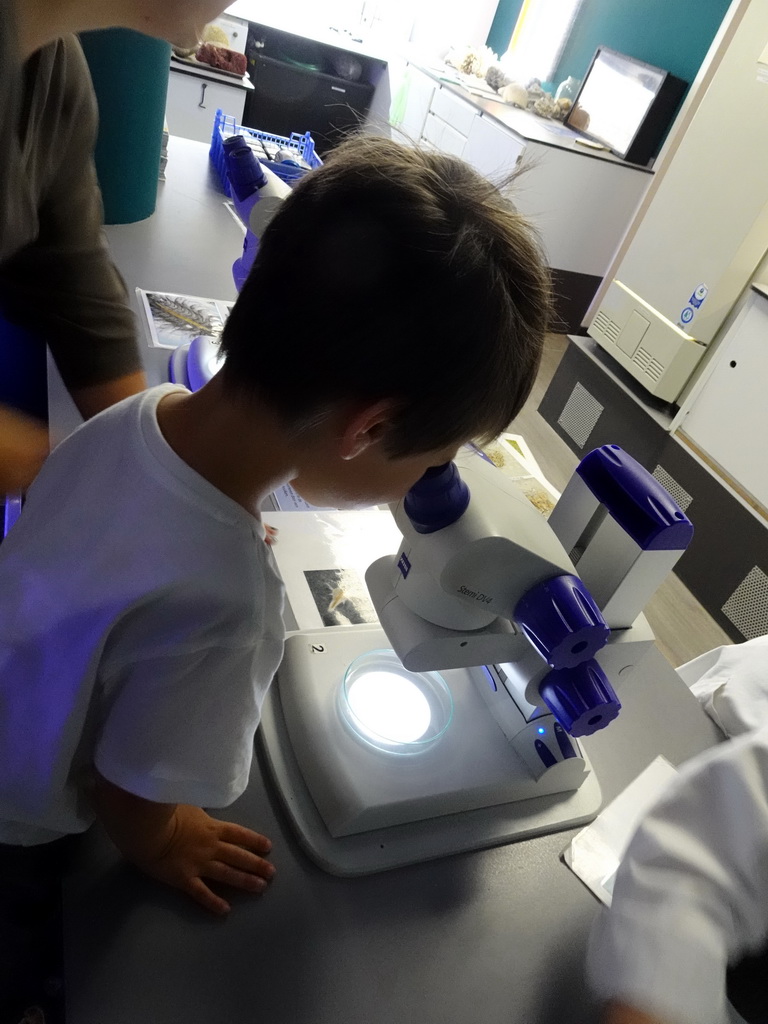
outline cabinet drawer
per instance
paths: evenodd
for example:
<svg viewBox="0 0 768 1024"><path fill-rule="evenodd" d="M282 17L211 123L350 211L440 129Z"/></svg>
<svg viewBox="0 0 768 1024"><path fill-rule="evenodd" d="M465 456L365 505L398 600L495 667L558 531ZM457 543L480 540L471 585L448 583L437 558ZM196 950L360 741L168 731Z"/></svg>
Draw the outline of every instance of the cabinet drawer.
<svg viewBox="0 0 768 1024"><path fill-rule="evenodd" d="M525 150L526 144L524 139L483 116L478 116L472 124L463 155L464 159L483 175L495 180L503 177L515 168Z"/></svg>
<svg viewBox="0 0 768 1024"><path fill-rule="evenodd" d="M437 88L433 80L410 64L405 73L405 80L403 84L407 96L405 108L402 114L402 119L396 126L400 128L406 139L416 142L422 137L426 117L434 94Z"/></svg>
<svg viewBox="0 0 768 1024"><path fill-rule="evenodd" d="M464 136L468 136L474 119L478 113L477 108L444 88L441 88L434 93L431 104L431 110L442 120L449 124L455 131Z"/></svg>
<svg viewBox="0 0 768 1024"><path fill-rule="evenodd" d="M242 123L242 118L246 93L244 89L193 75L170 71L166 107L166 116L170 133L182 137L210 143L216 111L219 107L226 114L234 116L236 123Z"/></svg>
<svg viewBox="0 0 768 1024"><path fill-rule="evenodd" d="M467 139L450 125L437 116L430 110L427 115L423 131L423 138L432 144L436 149L455 156L462 157Z"/></svg>

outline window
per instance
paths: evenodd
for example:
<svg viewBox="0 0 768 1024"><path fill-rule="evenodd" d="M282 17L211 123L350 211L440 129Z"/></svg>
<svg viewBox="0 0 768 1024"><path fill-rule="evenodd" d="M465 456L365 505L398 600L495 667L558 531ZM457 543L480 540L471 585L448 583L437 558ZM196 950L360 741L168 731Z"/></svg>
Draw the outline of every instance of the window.
<svg viewBox="0 0 768 1024"><path fill-rule="evenodd" d="M500 61L509 76L524 84L535 77L548 82L556 69L563 50L583 0L525 0L511 38L509 48Z"/></svg>

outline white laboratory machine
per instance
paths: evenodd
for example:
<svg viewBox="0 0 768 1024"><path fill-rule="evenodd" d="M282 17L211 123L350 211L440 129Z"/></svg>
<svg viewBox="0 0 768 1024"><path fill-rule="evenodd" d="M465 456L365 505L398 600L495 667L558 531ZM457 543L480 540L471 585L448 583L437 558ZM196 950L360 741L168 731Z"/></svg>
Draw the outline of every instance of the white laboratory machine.
<svg viewBox="0 0 768 1024"><path fill-rule="evenodd" d="M677 120L649 191L627 233L630 241L588 325L588 333L652 394L668 402L677 401L768 249L768 89L758 78L758 62L768 39L768 4L734 0Z"/></svg>
<svg viewBox="0 0 768 1024"><path fill-rule="evenodd" d="M265 704L260 737L271 775L302 845L318 864L337 875L362 874L565 828L592 820L601 806L601 792L582 740L614 720L622 707L614 686L631 685L630 672L654 640L641 609L690 541L692 525L657 481L617 446L605 446L585 456L547 522L511 480L475 451L466 449L455 462L430 470L392 511L403 538L400 550L372 563L365 577L380 625L338 626L290 634L279 673Z"/></svg>

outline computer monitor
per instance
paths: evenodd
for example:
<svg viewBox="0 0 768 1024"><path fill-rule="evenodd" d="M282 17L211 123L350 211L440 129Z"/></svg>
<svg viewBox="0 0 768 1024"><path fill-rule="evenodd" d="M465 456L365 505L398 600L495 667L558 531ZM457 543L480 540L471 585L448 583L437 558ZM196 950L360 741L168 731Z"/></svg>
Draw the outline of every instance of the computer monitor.
<svg viewBox="0 0 768 1024"><path fill-rule="evenodd" d="M600 45L593 57L580 89L565 120L566 125L609 148L613 153L631 162L645 165L657 154L687 87L688 83L661 69Z"/></svg>

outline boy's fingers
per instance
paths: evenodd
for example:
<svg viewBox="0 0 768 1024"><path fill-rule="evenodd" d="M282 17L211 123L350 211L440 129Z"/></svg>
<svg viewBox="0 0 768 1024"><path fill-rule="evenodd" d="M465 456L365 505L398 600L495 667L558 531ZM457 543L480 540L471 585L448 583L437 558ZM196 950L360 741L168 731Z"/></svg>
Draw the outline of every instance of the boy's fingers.
<svg viewBox="0 0 768 1024"><path fill-rule="evenodd" d="M219 861L214 861L206 866L205 875L212 880L226 884L236 888L256 893L263 892L268 883L266 879L247 871L241 871Z"/></svg>
<svg viewBox="0 0 768 1024"><path fill-rule="evenodd" d="M186 886L187 893L197 902L207 910L219 916L227 914L231 908L227 901L213 893L207 885L198 877L189 880Z"/></svg>
<svg viewBox="0 0 768 1024"><path fill-rule="evenodd" d="M277 541L278 529L267 524L264 524L265 532L265 543L268 545L274 545Z"/></svg>
<svg viewBox="0 0 768 1024"><path fill-rule="evenodd" d="M239 846L226 843L220 843L217 853L219 861L234 868L269 879L276 873L274 865L255 854Z"/></svg>
<svg viewBox="0 0 768 1024"><path fill-rule="evenodd" d="M266 837L250 829L231 822L222 822L218 834L221 840L238 845L261 855L269 853L272 847L271 841Z"/></svg>

